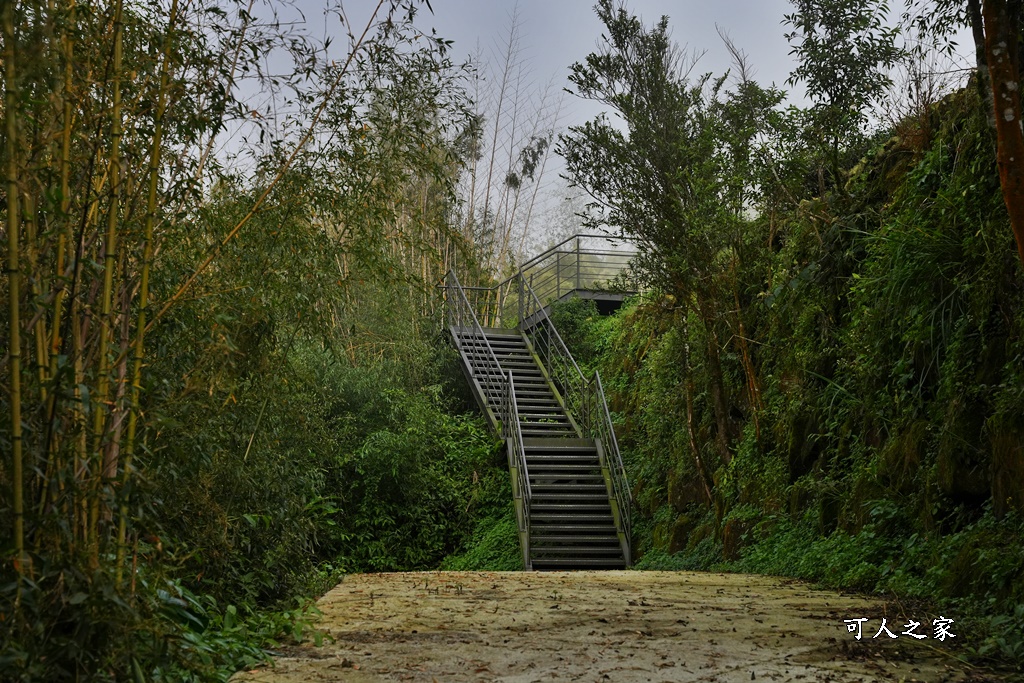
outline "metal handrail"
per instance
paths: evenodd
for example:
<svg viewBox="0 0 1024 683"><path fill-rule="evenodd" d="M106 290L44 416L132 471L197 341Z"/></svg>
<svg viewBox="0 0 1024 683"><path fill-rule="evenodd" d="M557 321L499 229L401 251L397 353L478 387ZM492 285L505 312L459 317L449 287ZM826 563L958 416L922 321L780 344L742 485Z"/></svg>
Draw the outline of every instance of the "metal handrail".
<svg viewBox="0 0 1024 683"><path fill-rule="evenodd" d="M505 373L497 357L461 284L452 270L446 277L446 290L454 293L454 306L450 296L446 312L457 347L467 356L477 355L484 349L487 362L481 364L467 363L468 372L484 393L488 405L497 407L497 418L501 425L501 431L508 444L509 465L519 468L514 497L522 502L516 507L518 528L522 535L524 566L530 570L530 514L532 495L512 372ZM466 349L467 339L475 348Z"/></svg>
<svg viewBox="0 0 1024 683"><path fill-rule="evenodd" d="M627 539L631 539L631 514L633 499L618 444L599 373L596 369L590 385L591 393L596 408L590 413L597 418L591 422L595 435L599 435L605 453L606 463L609 470L613 493L617 503L624 535ZM631 563L627 556L627 564Z"/></svg>
<svg viewBox="0 0 1024 683"><path fill-rule="evenodd" d="M578 253L580 250L580 239L601 239L613 242L617 241L628 242L632 242L636 241L632 237L591 234L579 234L573 235L525 262L519 268L520 272L526 270L534 264L548 257L558 251L565 245L575 241L577 246L573 253ZM507 279L510 280L517 276L514 275Z"/></svg>
<svg viewBox="0 0 1024 683"><path fill-rule="evenodd" d="M510 320L522 303L510 300L518 292L517 284L521 278L532 278L534 290L542 301L559 298L562 294L578 289L595 286L600 281L609 281L628 267L628 263L635 255L636 251L612 251L607 248L585 248L580 241L599 239L609 242L633 242L632 238L597 235L579 234L563 241L522 264L516 273L492 287L463 287L471 307L477 314L480 322L487 327L515 327L517 323ZM574 248L562 249L568 244L575 242Z"/></svg>
<svg viewBox="0 0 1024 683"><path fill-rule="evenodd" d="M586 421L586 407L582 400L587 380L579 368L550 318L546 310L525 278L520 278L520 301L533 304L522 309L520 321L528 320L539 313L538 320L527 328L522 329L541 359L563 397L567 411L576 413L577 422L581 424Z"/></svg>
<svg viewBox="0 0 1024 683"><path fill-rule="evenodd" d="M503 385L506 380L501 366L457 277L453 270L446 275L446 290L456 293L454 306L449 302L446 311L449 326L453 327L455 342L460 351L470 352L464 349L467 337L471 340L475 348L471 352L477 356L482 348L486 352L488 363L484 363L482 373L476 373L472 363L467 364L471 375L484 393L490 405L500 406L505 390Z"/></svg>
<svg viewBox="0 0 1024 683"><path fill-rule="evenodd" d="M617 503L623 533L626 539L627 564L630 563L632 496L599 373L595 370L592 380L587 380L579 368L543 306L524 277L520 282L521 298L533 302L535 310L523 309L520 313L522 319L538 314L536 322L523 331L544 363L562 395L567 411L572 414L584 437L600 441L604 458L603 464L609 471L612 491Z"/></svg>
<svg viewBox="0 0 1024 683"><path fill-rule="evenodd" d="M508 447L509 466L518 468L518 475L516 479L516 487L512 495L521 502L516 508L518 529L522 537L522 550L525 569L531 569L530 554L530 525L532 493L515 392L512 371L510 370L507 376L505 400L502 405L502 422Z"/></svg>

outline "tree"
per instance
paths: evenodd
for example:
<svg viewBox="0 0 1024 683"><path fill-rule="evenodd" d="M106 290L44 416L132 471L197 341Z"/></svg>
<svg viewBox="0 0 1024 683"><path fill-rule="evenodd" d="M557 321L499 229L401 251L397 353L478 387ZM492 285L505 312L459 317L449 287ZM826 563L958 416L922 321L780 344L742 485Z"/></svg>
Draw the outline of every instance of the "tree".
<svg viewBox="0 0 1024 683"><path fill-rule="evenodd" d="M791 0L797 11L785 16L785 22L794 28L786 35L799 62L787 81L790 86L803 81L813 104L814 137L821 140L821 147L834 187L842 188L841 150L862 137L869 106L880 99L892 82L887 71L897 63L904 52L894 44L899 28L884 25L889 3L885 0Z"/></svg>
<svg viewBox="0 0 1024 683"><path fill-rule="evenodd" d="M502 279L515 264L524 260L524 246L537 230L538 199L545 180L545 171L561 109L562 94L550 84L540 87L534 86L523 52L521 18L517 7L513 6L508 18L507 35L495 52L496 62L489 65L479 57L474 60L478 69L474 83L475 124L462 184L464 233L483 263L484 277Z"/></svg>
<svg viewBox="0 0 1024 683"><path fill-rule="evenodd" d="M716 443L721 460L728 461L731 426L721 358L725 338L735 339L735 334L723 336L733 295L735 263L742 250L748 200L757 183L752 150L765 127L765 114L781 100L781 92L762 90L745 78L735 92L724 92L726 78L690 77L696 60L687 58L669 37L667 16L650 28L611 0L602 0L595 8L607 31L599 50L571 68L570 80L579 96L606 104L623 121L625 132L603 116L577 127L560 137L558 150L565 158L569 179L592 197L588 226L613 225L636 237L641 245L641 263L650 283L672 295L682 308L695 314L703 331L708 387L717 426Z"/></svg>
<svg viewBox="0 0 1024 683"><path fill-rule="evenodd" d="M1018 0L967 0L966 4L956 0L939 0L934 3L914 2L911 8L916 11L914 21L921 33L942 41L952 50L950 37L960 26L970 26L975 46L976 82L990 125L995 129L997 140L997 161L1001 186L1020 260L1024 265L1024 136L1021 131L1020 77L1022 52L1022 3ZM912 14L909 10L904 19L909 20Z"/></svg>

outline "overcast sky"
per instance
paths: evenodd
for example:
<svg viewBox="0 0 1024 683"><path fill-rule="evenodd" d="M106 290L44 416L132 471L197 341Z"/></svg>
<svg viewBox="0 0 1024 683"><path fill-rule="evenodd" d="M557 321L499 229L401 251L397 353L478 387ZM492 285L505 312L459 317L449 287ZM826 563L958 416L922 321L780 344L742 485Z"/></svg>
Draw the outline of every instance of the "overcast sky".
<svg viewBox="0 0 1024 683"><path fill-rule="evenodd" d="M419 24L436 28L439 35L455 41L455 56L462 57L475 53L478 45L484 58L496 62L501 54L513 13L517 9L521 29L523 54L528 59L534 75L541 83L554 79L559 86L566 86L570 65L585 58L596 46L603 27L593 10L594 0L521 0L517 3L492 0L432 0L433 16L425 12ZM776 84L782 86L794 66L784 34L783 15L792 8L787 0L719 0L712 2L693 0L629 0L626 8L641 17L648 27L666 14L674 40L691 51L706 52L698 65L698 72L720 74L730 68L731 59L716 31L716 25L728 34L735 44L748 54L758 82L764 85ZM590 107L568 101L566 123L577 123L587 118Z"/></svg>
<svg viewBox="0 0 1024 683"><path fill-rule="evenodd" d="M568 86L567 78L571 64L583 60L596 47L603 27L593 9L596 0L430 0L433 13L423 4L416 21L421 30L435 29L439 36L454 41L454 56L457 61L479 54L484 61L482 71L501 61L513 15L518 17L521 53L538 85L550 83L559 89ZM801 86L788 87L784 84L795 65L785 34L784 15L794 10L789 0L625 0L626 8L650 26L662 16L668 16L672 39L690 52L704 52L695 72L720 75L732 66L732 60L716 30L723 30L748 57L757 82L764 86L775 85L791 93L789 103L804 104ZM286 16L299 9L311 34L340 38L340 24L335 11L340 1L353 29L360 32L379 0L289 0L295 9L283 11ZM599 109L575 98L565 98L562 125L578 124L592 117ZM891 0L890 22L898 19L904 4L901 0ZM972 48L970 36L963 31L959 41L964 54ZM349 47L346 40L335 40L332 51L338 55ZM275 0L263 0L271 6L282 6Z"/></svg>
<svg viewBox="0 0 1024 683"><path fill-rule="evenodd" d="M568 85L569 66L584 59L598 44L603 27L594 11L595 0L430 0L432 12L423 4L416 22L419 29L427 33L433 28L439 36L453 41L453 60L459 62L477 56L481 57L480 74L492 74L501 63L512 23L518 22L520 55L537 90L549 83L556 94ZM703 53L694 73L720 75L732 68L732 59L717 31L725 32L739 49L746 53L756 81L763 86L777 86L790 93L790 104L806 104L800 86L789 87L784 84L795 65L785 33L784 15L794 10L789 0L625 0L627 10L641 17L648 28L666 14L673 40L690 53ZM343 59L348 47L337 13L339 2L357 36L378 4L376 0L265 0L264 8L280 9L284 18L297 19L296 10L304 16L299 21L313 37L334 37L330 56ZM601 110L597 105L569 96L563 98L555 132L591 119ZM553 178L560 173L561 160L552 158L544 176ZM903 9L903 1L893 0L890 22L896 22ZM964 35L959 39L962 53L973 47L969 35ZM544 180L544 186L557 184Z"/></svg>

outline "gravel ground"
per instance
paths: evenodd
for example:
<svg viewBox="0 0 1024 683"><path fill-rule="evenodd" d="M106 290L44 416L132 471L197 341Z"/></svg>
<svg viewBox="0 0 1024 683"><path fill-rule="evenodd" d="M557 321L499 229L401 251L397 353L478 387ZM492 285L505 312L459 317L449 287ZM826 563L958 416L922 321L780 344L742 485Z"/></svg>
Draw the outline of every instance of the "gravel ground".
<svg viewBox="0 0 1024 683"><path fill-rule="evenodd" d="M438 682L645 681L673 683L687 681L820 681L837 683L855 681L999 681L997 677L962 664L943 642L935 639L930 615L905 614L881 601L810 588L802 582L755 575L677 572L585 571L577 572L430 572L350 575L317 603L323 614L320 626L330 637L323 646L304 645L280 654L273 666L236 674L234 683L289 683L334 681L356 683L392 681ZM844 619L868 617L860 642L848 631ZM924 624L916 633L930 636L919 641L903 634L909 617ZM897 638L874 637L883 617Z"/></svg>

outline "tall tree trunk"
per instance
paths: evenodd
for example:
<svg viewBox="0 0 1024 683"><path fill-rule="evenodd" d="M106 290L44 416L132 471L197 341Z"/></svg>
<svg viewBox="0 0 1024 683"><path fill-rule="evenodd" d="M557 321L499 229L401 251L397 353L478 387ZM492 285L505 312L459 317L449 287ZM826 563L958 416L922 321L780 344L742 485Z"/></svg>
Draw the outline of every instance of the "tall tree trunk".
<svg viewBox="0 0 1024 683"><path fill-rule="evenodd" d="M984 24L981 6L981 0L968 0L968 17L975 46L975 56L977 75L977 88L982 104L985 108L988 121L990 127L995 128L995 116L993 107L991 79L986 53Z"/></svg>
<svg viewBox="0 0 1024 683"><path fill-rule="evenodd" d="M1020 260L1024 266L1024 135L1022 131L1019 50L1019 34L1021 26L1021 0L985 0L983 5L986 55L991 75L997 139L997 161L1003 195L1016 241ZM1007 457L1018 461L1007 463L1002 472L993 477L992 489L998 508L1005 500L1018 509L1024 509L1024 496L1019 495L1023 488L1015 475L1024 469L1020 459L1024 457L1024 450L1017 449L1007 453ZM1018 492L1017 497L1004 495L1007 490Z"/></svg>
<svg viewBox="0 0 1024 683"><path fill-rule="evenodd" d="M1024 135L1021 128L1021 100L1018 53L1018 37L1021 21L1021 0L985 0L983 6L986 54L991 76L997 138L997 161L1003 195L1016 241L1020 260L1024 265Z"/></svg>

